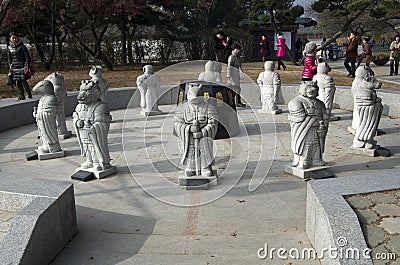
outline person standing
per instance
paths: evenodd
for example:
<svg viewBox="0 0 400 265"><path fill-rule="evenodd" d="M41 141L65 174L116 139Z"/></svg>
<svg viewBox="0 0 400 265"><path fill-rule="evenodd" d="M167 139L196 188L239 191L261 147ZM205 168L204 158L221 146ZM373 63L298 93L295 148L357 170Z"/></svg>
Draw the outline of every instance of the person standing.
<svg viewBox="0 0 400 265"><path fill-rule="evenodd" d="M348 39L348 42L346 50L344 65L349 73L347 77L355 78L356 63L357 57L358 40L355 32L351 32Z"/></svg>
<svg viewBox="0 0 400 265"><path fill-rule="evenodd" d="M268 57L271 53L269 45L269 41L268 41L266 36L264 35L263 34L261 40L260 45L261 47L260 52L262 57L263 63L266 61L267 55Z"/></svg>
<svg viewBox="0 0 400 265"><path fill-rule="evenodd" d="M395 38L395 40L391 43L390 48L390 75L398 75L398 71L400 55L400 35L396 35Z"/></svg>
<svg viewBox="0 0 400 265"><path fill-rule="evenodd" d="M19 91L19 95L18 100L25 100L24 87L29 98L32 98L31 90L29 85L26 81L31 77L24 74L24 68L25 64L30 65L31 61L29 52L27 48L19 38L17 34L11 31L10 36L10 44L8 48L8 52L10 72L12 75L12 79L16 84Z"/></svg>
<svg viewBox="0 0 400 265"><path fill-rule="evenodd" d="M315 42L310 42L306 44L304 51L304 58L303 63L304 61L304 67L302 73L302 81L312 81L313 75L317 74L316 55L316 50L317 46Z"/></svg>
<svg viewBox="0 0 400 265"><path fill-rule="evenodd" d="M222 31L221 31L214 35L212 39L213 49L216 57L216 61L220 62L224 62L226 58L225 55L225 45L226 47L225 40L225 33Z"/></svg>
<svg viewBox="0 0 400 265"><path fill-rule="evenodd" d="M236 94L235 97L236 106L241 107L247 106L241 101L241 95L240 97L241 91L240 82L242 69L241 66L240 52L242 48L240 44L238 42L234 42L232 46L233 51L232 52L231 57L230 55L228 59L227 74L227 80L230 85Z"/></svg>
<svg viewBox="0 0 400 265"><path fill-rule="evenodd" d="M282 59L285 55L285 46L286 40L283 36L283 34L284 33L281 32L277 33L277 41L275 45L277 46L277 51L276 56L278 61L278 65L277 70L281 70L281 65L283 68L283 70L286 70L286 66L282 61Z"/></svg>
<svg viewBox="0 0 400 265"><path fill-rule="evenodd" d="M364 62L366 66L369 66L372 60L372 48L369 43L370 39L367 37L363 39L363 43L362 54L361 53L362 60L358 63L357 68L362 61L363 64Z"/></svg>

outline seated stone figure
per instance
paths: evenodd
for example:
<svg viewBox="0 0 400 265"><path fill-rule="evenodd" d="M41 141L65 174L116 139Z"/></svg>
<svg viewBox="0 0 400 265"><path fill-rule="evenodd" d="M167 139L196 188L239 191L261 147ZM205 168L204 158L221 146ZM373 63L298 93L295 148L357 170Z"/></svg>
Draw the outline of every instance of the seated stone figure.
<svg viewBox="0 0 400 265"><path fill-rule="evenodd" d="M288 118L290 122L291 132L291 147L294 154L292 165L294 167L305 169L315 166L321 166L325 165L322 156L324 149L329 115L327 115L325 106L323 102L317 99L318 93L318 87L316 83L312 81L303 81L300 86L299 93L300 95L290 101L288 104L289 113Z"/></svg>
<svg viewBox="0 0 400 265"><path fill-rule="evenodd" d="M313 77L313 81L317 83L318 87L319 87L318 96L317 98L322 101L325 105L327 114L331 116L332 115L331 111L332 111L334 97L336 89L335 84L335 83L332 77L327 74L332 70L326 62L322 62L318 64L317 69L317 74Z"/></svg>
<svg viewBox="0 0 400 265"><path fill-rule="evenodd" d="M100 90L96 81L90 80L84 80L81 84L78 96L78 104L73 115L73 122L81 150L81 155L86 157L86 161L81 165L81 169L92 169L95 171L102 171L111 168L107 137L112 118L105 103L100 100Z"/></svg>
<svg viewBox="0 0 400 265"><path fill-rule="evenodd" d="M383 106L381 102L381 98L378 97L375 90L380 88L382 84L376 80L372 74L371 75L367 74L362 81L361 80L353 90L354 98L356 103L354 111L357 113L358 119L358 124L356 124L356 129L354 138L353 143L353 147L358 148L364 148L371 149L376 147L376 141L374 141L374 137L376 134L380 120L383 108Z"/></svg>
<svg viewBox="0 0 400 265"><path fill-rule="evenodd" d="M45 78L45 80L47 80L51 81L54 87L54 91L58 101L58 109L56 119L57 124L58 134L66 138L70 135L71 135L71 131L68 131L66 124L65 115L65 101L67 94L63 75L62 75L58 72L54 72Z"/></svg>
<svg viewBox="0 0 400 265"><path fill-rule="evenodd" d="M92 66L92 67L89 72L89 76L93 79L90 80L97 81L100 91L100 98L102 102L106 103L107 95L109 87L108 82L103 78L102 73L103 75L103 70L101 66Z"/></svg>
<svg viewBox="0 0 400 265"><path fill-rule="evenodd" d="M152 65L144 65L143 70L144 74L137 77L137 86L140 92L141 96L140 106L142 107L142 114L147 115L154 115L163 113L158 109L158 97L159 97L158 93L160 86L161 82L160 77L156 74L154 74L153 67Z"/></svg>
<svg viewBox="0 0 400 265"><path fill-rule="evenodd" d="M198 80L210 82L222 82L222 77L221 75L222 67L220 62L216 62L212 61L209 60L205 65L205 71L199 74Z"/></svg>
<svg viewBox="0 0 400 265"><path fill-rule="evenodd" d="M204 176L208 177L213 175L212 169L212 165L214 161L213 148L213 140L217 131L218 123L218 116L215 108L201 97L198 95L201 88L202 87L195 84L190 84L187 97L189 102L180 105L174 120L174 129L180 140L180 147L182 155L181 163L185 166L185 176L189 177L194 176Z"/></svg>
<svg viewBox="0 0 400 265"><path fill-rule="evenodd" d="M353 95L353 116L352 123L351 127L348 127L348 131L352 133L354 135L356 130L359 123L359 118L357 110L357 102L355 96L355 91L358 85L367 75L370 76L374 76L374 73L372 69L368 66L363 65L357 68L355 72L355 77L352 83L351 91Z"/></svg>
<svg viewBox="0 0 400 265"><path fill-rule="evenodd" d="M42 145L38 147L38 154L45 153L52 153L61 152L62 150L60 146L59 141L57 130L56 118L59 106L57 98L54 92L54 88L52 82L44 80L37 83L33 89L33 92L42 95L40 99L36 110L34 110L33 115L36 119L38 129L40 138Z"/></svg>
<svg viewBox="0 0 400 265"><path fill-rule="evenodd" d="M280 92L281 88L281 84L280 75L274 71L274 61L266 61L264 64L265 71L260 73L258 77L257 82L259 86L261 94L261 98L262 108L260 112L270 111L274 114L281 113L281 109L278 108L277 103L277 98Z"/></svg>

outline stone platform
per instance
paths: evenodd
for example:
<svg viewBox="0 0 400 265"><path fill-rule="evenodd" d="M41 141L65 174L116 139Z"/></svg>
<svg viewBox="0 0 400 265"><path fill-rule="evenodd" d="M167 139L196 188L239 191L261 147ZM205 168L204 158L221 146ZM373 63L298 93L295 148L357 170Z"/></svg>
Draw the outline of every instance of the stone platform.
<svg viewBox="0 0 400 265"><path fill-rule="evenodd" d="M118 167L118 173L97 181L85 182L73 180L79 232L68 246L51 263L57 265L82 264L205 264L267 264L280 265L290 262L296 265L319 265L320 260L280 259L275 255L273 260L259 258L256 252L267 244L271 248L309 248L314 247L306 233L306 212L307 182L297 177L285 174L285 166L293 160L290 148L290 128L286 115L273 116L269 114L252 115L250 107L238 109L239 117L243 122L240 135L229 140L217 140L217 156L215 168L218 172L218 185L206 190L182 190L178 185L179 171L175 165L181 156L167 123L167 134L160 140L160 129L165 115L148 117L147 142L142 142L143 132L140 127L145 122L139 111L134 115L127 116L128 129L122 132L125 110L112 111L113 120L108 138L112 163ZM375 137L379 144L391 150L394 155L388 158L363 156L346 153L354 137L346 131L351 122L351 112L343 110L334 110L341 120L330 124L326 142L324 159L330 166L337 179L365 174L383 172L389 168L398 169L400 164L399 148L400 131L397 119L382 118L380 127L387 134ZM83 161L77 139L71 137L60 142L66 153L66 157L41 161L26 161L24 155L36 146L37 128L32 124L0 133L0 168L3 173L54 180L71 181L70 177ZM266 174L265 179L254 192L249 192L249 187L254 184ZM174 194L165 189L161 180L170 183ZM259 146L263 139L268 153L263 155ZM152 197L148 192L158 192L164 200ZM161 110L167 113L175 106L160 106ZM175 197L178 201L175 205L164 202ZM148 189L144 190L138 180L145 180ZM67 120L67 128L73 128L70 116ZM170 141L163 148L159 147L166 139ZM180 206L180 202L189 202L191 206ZM217 199L208 201L212 195ZM123 143L128 144L127 148L123 148ZM247 148L245 142L251 143Z"/></svg>

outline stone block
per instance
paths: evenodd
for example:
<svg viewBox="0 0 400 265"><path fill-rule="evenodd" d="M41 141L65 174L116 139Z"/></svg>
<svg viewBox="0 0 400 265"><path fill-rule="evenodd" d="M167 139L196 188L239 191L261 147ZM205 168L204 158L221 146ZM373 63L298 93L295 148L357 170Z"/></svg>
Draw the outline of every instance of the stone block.
<svg viewBox="0 0 400 265"><path fill-rule="evenodd" d="M140 111L140 113L141 115L146 117L149 116L153 116L165 114L161 111L142 111L144 110Z"/></svg>
<svg viewBox="0 0 400 265"><path fill-rule="evenodd" d="M388 217L390 218L383 218L379 225L379 227L383 228L386 231L391 234L400 234L400 218L396 217L397 218Z"/></svg>
<svg viewBox="0 0 400 265"><path fill-rule="evenodd" d="M70 131L65 132L67 133L61 134L58 135L59 139L63 139L62 140L69 138L72 134L72 132Z"/></svg>
<svg viewBox="0 0 400 265"><path fill-rule="evenodd" d="M36 151L38 155L38 159L41 160L45 160L58 158L63 157L65 156L65 152L66 151L62 150L58 152L52 153L45 153L41 151L38 149L34 150Z"/></svg>
<svg viewBox="0 0 400 265"><path fill-rule="evenodd" d="M13 176L0 173L0 202L8 201L12 201L14 206L9 208L13 208L16 212L9 229L6 235L0 243L0 264L49 264L73 237L77 232L77 227L74 194L73 187L71 183L56 181Z"/></svg>
<svg viewBox="0 0 400 265"><path fill-rule="evenodd" d="M290 166L292 165L286 165L285 168L285 172L286 172L293 175L303 179L314 179L329 178L334 176L333 172L330 170L330 166L323 166L313 167L306 169L302 169L295 167Z"/></svg>
<svg viewBox="0 0 400 265"><path fill-rule="evenodd" d="M367 148L359 148L351 146L348 151L350 153L367 156L373 157L380 156L388 157L391 155L391 151L385 148L383 148L378 145L374 148L369 149Z"/></svg>
<svg viewBox="0 0 400 265"><path fill-rule="evenodd" d="M282 113L282 109L272 110L259 109L258 112L259 113L267 113L275 115L278 114Z"/></svg>
<svg viewBox="0 0 400 265"><path fill-rule="evenodd" d="M86 181L92 180L91 179L95 178L95 176L93 172L86 171L80 170L76 172L71 176L71 179L87 182Z"/></svg>
<svg viewBox="0 0 400 265"><path fill-rule="evenodd" d="M76 172L81 171L85 171L89 173L93 173L94 175L97 179L101 179L113 174L117 172L117 167L115 166L113 166L105 170L99 171L95 170L92 168L87 169L85 168L78 168L76 171Z"/></svg>
<svg viewBox="0 0 400 265"><path fill-rule="evenodd" d="M213 175L209 177L203 176L196 176L188 177L183 174L185 173L181 173L178 180L179 185L183 187L188 190L207 189L210 187L208 186L213 186L218 185L218 179L216 174L213 170Z"/></svg>
<svg viewBox="0 0 400 265"><path fill-rule="evenodd" d="M30 152L26 154L25 155L25 159L26 157L27 161L38 160L38 153L35 151L31 151L33 152Z"/></svg>

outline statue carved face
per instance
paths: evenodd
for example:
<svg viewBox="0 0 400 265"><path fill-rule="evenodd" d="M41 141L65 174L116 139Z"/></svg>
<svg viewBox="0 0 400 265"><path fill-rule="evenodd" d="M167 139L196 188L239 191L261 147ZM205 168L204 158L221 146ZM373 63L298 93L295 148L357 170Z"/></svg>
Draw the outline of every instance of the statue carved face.
<svg viewBox="0 0 400 265"><path fill-rule="evenodd" d="M79 93L77 97L79 103L84 104L90 104L100 99L100 90L96 81L88 80L82 80Z"/></svg>
<svg viewBox="0 0 400 265"><path fill-rule="evenodd" d="M52 83L48 80L42 80L34 86L33 91L35 93L42 95L54 95L54 88Z"/></svg>
<svg viewBox="0 0 400 265"><path fill-rule="evenodd" d="M367 74L364 78L359 85L359 87L366 89L372 90L379 89L381 88L382 84L382 83L377 80L373 75Z"/></svg>
<svg viewBox="0 0 400 265"><path fill-rule="evenodd" d="M312 81L303 81L301 85L300 84L300 88L299 92L302 96L310 98L316 98L318 95L318 91L319 89L316 82Z"/></svg>
<svg viewBox="0 0 400 265"><path fill-rule="evenodd" d="M103 73L103 70L101 66L92 66L92 67L89 72L89 76L93 78L96 77L101 77Z"/></svg>
<svg viewBox="0 0 400 265"><path fill-rule="evenodd" d="M202 86L202 85L193 84L189 84L190 87L189 88L187 96L188 100L189 103L194 105L198 105L203 101L202 97L199 97L199 92Z"/></svg>
<svg viewBox="0 0 400 265"><path fill-rule="evenodd" d="M63 74L62 76L59 72L55 72L51 74L44 79L47 80L51 81L54 85L63 86L64 84L64 79Z"/></svg>

